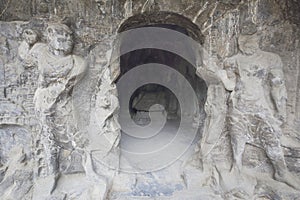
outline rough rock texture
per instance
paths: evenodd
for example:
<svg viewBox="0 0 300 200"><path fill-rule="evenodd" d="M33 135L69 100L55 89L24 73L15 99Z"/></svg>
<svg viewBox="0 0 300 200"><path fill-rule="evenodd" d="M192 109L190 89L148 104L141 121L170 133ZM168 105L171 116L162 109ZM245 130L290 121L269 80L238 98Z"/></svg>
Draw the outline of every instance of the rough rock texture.
<svg viewBox="0 0 300 200"><path fill-rule="evenodd" d="M187 199L297 199L300 195L300 16L300 3L296 0L223 0L219 1L191 0L75 0L71 1L55 0L0 0L0 187L0 199ZM124 73L120 59L112 60L121 43L117 36L120 32L146 26L162 27L165 23L170 27L189 36L204 47L203 55L194 57L198 68L191 72L183 67L179 69L183 76L203 79L202 86L193 86L201 102L199 116L192 116L200 128L189 150L173 164L159 170L142 173L127 173L121 170L132 164L123 157L120 148L125 144L118 118L119 104L117 82ZM132 57L152 56L151 51L133 53ZM171 63L172 57L164 57L166 64ZM192 127L185 127L187 134L192 131ZM181 66L187 61L175 62Z"/></svg>

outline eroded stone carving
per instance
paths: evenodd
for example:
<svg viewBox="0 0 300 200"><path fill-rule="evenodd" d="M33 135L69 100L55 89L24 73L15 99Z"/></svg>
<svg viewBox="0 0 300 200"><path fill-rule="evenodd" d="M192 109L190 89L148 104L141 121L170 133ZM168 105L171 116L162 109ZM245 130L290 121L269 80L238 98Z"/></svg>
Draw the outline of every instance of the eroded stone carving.
<svg viewBox="0 0 300 200"><path fill-rule="evenodd" d="M280 138L282 131L281 127L286 119L286 102L287 96L282 68L282 62L278 55L260 50L258 41L259 37L255 34L249 35L244 34L239 37L238 42L241 53L229 58L224 61L224 69L217 72L225 87L230 92L228 114L228 123L233 153L233 161L232 170L241 170L242 166L242 156L244 152L246 143L250 143L264 149L274 168L274 178L279 181L284 182L293 187L299 189L299 182L291 176L288 170L284 159L284 155L281 147Z"/></svg>
<svg viewBox="0 0 300 200"><path fill-rule="evenodd" d="M9 161L2 167L0 163L0 197L4 199L30 199L30 190L32 186L32 169L31 162L27 159L26 155L23 150L23 148L19 146L15 146L14 148L10 150L9 155Z"/></svg>
<svg viewBox="0 0 300 200"><path fill-rule="evenodd" d="M118 121L119 103L115 80L119 76L118 66L111 66L117 63L109 63L111 55L102 50L108 47L112 49L112 41L108 40L104 40L90 52L91 68L97 69L98 73L96 78L97 82L93 91L91 117L88 131L90 142L87 147L89 150L94 164L97 171L101 174L103 174L105 170L108 174L114 174L114 170L119 170L119 151L118 147L121 134L121 128ZM108 182L112 180L110 179L114 176L107 178Z"/></svg>
<svg viewBox="0 0 300 200"><path fill-rule="evenodd" d="M203 168L211 167L210 158L211 152L217 144L218 141L224 129L227 109L226 105L227 95L224 87L220 79L216 73L218 71L218 67L208 55L204 54L203 57L202 65L197 67L197 75L203 78L208 85L207 96L204 109L206 114L206 118L204 126L203 135L197 149L198 156L199 157L195 159L200 163L201 170L207 170Z"/></svg>
<svg viewBox="0 0 300 200"><path fill-rule="evenodd" d="M38 159L38 168L37 175L40 177L52 177L48 184L51 192L55 189L56 181L61 173L83 173L84 169L82 165L83 159L83 138L76 126L76 120L73 113L72 96L72 91L74 87L84 74L86 69L86 64L83 58L71 54L73 46L72 33L68 26L62 24L54 23L48 25L46 30L47 40L47 44L41 43L37 43L38 36L36 32L32 30L24 30L24 39L19 48L19 54L21 58L26 66L36 66L39 71L38 87L35 93L34 99L36 116L39 120L41 128L40 138L36 138L37 147L37 151L43 151Z"/></svg>
<svg viewBox="0 0 300 200"><path fill-rule="evenodd" d="M126 1L93 1L89 2L77 0L64 2L51 0L25 1L7 1L1 16L0 29L0 140L0 199L130 199L159 198L184 199L297 199L300 193L286 184L297 186L296 179L300 172L299 143L299 118L300 108L299 87L300 83L299 62L300 57L299 38L298 1L288 1L283 5L278 1L241 1L233 0L205 2L191 1L163 1L159 2L148 0ZM116 117L118 111L117 92L113 82L118 75L113 78L109 77L109 59L112 45L97 45L108 39L109 44L114 39L110 37L116 35L118 28L125 20L129 28L135 20L126 20L131 16L150 13L158 8L179 15L175 20L168 14L168 20L160 18L160 12L154 12L158 23L170 22L190 28L181 17L193 20L195 27L202 27L203 33L206 37L204 45L211 55L217 56L219 63L215 66L208 64L198 72L208 85L208 92L205 110L207 114L203 137L197 156L203 158L204 170L198 170L202 163L194 163L197 170L191 170L188 165L183 173L178 167L144 175L132 176L118 171L119 158L118 147L121 136ZM65 93L49 95L50 91L67 90L62 87L52 87L57 80L67 81L69 77L67 64L56 65L60 59L55 63L42 64L37 55L41 58L56 57L51 51L46 51L49 46L39 34L29 29L24 34L26 42L22 42L19 53L25 67L21 67L17 57L17 50L20 43L20 34L24 28L31 27L41 32L53 15L69 18L76 33L76 44L75 51L88 57L92 54L95 61L93 70L89 70L90 76L85 76L84 84L71 83L71 87L80 85L84 93L79 95L80 101L87 103L81 109L82 113L79 125L89 134L89 141L75 137L76 142L68 143L69 139L61 136L69 136L70 131L52 130L55 126L64 128L68 126L55 123L61 119L65 122L77 120L73 115L74 108L70 109L69 101L64 109L60 101L51 100L51 97L66 100L71 100ZM236 37L240 34L239 28L247 16L251 19L262 29L260 47L264 50L278 53L282 58L288 96L287 107L287 119L284 114L286 97L281 78L271 77L270 70L274 65L269 64L281 59L276 55L264 52L260 56L261 49L251 55L241 53L226 61L224 71L219 72L219 78L216 72L221 68L224 57L235 55L238 48ZM246 81L247 75L236 69L247 68L242 61L258 62L261 57L270 61L258 63L267 71L252 77L251 72L249 78L265 82L262 95ZM45 97L35 97L35 102L39 101L43 103L43 98L49 97L49 114L46 108L31 104L36 88L36 71L41 72L40 68L53 69L45 73L47 81L38 81L38 91ZM255 108L248 100L242 102L245 107L239 107L237 95L247 91L243 88L243 84L260 94L259 102L266 101ZM231 164L231 148L230 135L239 129L244 129L236 134L242 138L236 146L249 142L241 149L232 171L228 171ZM38 118L41 124L60 137L52 143L48 142L48 132L43 129L44 136L38 135L33 106L42 112ZM273 168L269 158L264 154L265 150L276 152L267 146L274 144L279 153L273 163L283 175L275 180L271 178ZM29 131L24 138L21 130L6 131L6 125L27 126ZM184 187L177 191L172 187L163 187L165 179L169 179L170 183L180 183ZM36 196L32 189L38 186L45 188L45 197ZM258 140L252 140L252 134L246 134L244 127L253 130L257 129ZM54 172L62 175L57 179L51 175L51 155L57 166L52 166ZM225 118L228 107L225 101L231 92L228 122ZM153 25L146 17L135 19L146 25ZM99 163L109 164L115 170L105 170ZM252 25L242 26L245 31L255 32ZM32 182L32 169L39 169L35 173L38 177ZM57 147L59 143L59 148L46 153L45 147ZM38 167L33 166L31 158L39 162ZM279 140L281 132L285 137L280 146ZM64 57L75 57L70 50ZM31 136L35 139L35 147L31 146ZM49 191L54 188L56 179L58 184L50 196ZM20 144L21 148L12 149L9 155L10 148ZM51 116L56 122L46 122ZM284 175L293 172L294 178ZM118 63L115 65L116 73L120 67ZM265 140L267 145L262 145L261 138ZM222 85L221 76L228 90ZM20 134L23 142L17 139ZM266 133L263 129L273 130ZM57 150L60 156L53 154ZM9 137L2 133L10 133ZM7 142L8 138L15 142ZM93 95L94 100L88 99ZM54 68L47 67L53 64ZM171 197L158 197L168 195ZM26 155L24 159L23 149Z"/></svg>

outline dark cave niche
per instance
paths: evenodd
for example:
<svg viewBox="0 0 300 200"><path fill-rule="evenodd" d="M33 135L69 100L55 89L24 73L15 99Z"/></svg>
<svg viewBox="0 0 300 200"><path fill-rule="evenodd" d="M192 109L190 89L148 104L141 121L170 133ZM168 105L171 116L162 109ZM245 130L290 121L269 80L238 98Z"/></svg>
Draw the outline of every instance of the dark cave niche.
<svg viewBox="0 0 300 200"><path fill-rule="evenodd" d="M201 78L196 75L196 70L194 66L180 56L168 51L157 49L148 48L146 49L141 49L132 51L125 54L120 57L120 75L117 80L117 81L126 73L130 70L140 65L152 63L159 63L170 67L178 71L187 80L194 90L197 96L199 104L193 106L199 106L200 110L203 110L204 104L206 99L207 89L206 83ZM179 94L174 94L167 88L161 85L155 84L149 84L139 87L132 95L128 107L132 118L137 124L144 125L148 124L150 122L149 109L152 105L157 104L163 105L167 114L167 120L171 120L180 121L181 115L180 106L177 98L175 96ZM157 24L153 25L147 25L139 26L139 28L144 27L157 27L169 29L188 35L189 35L189 31L183 27L172 24ZM193 52L188 43L183 46L183 51ZM181 83L176 82L176 86L181 89ZM143 77L134 77L138 79ZM122 40L121 44L120 48L122 48ZM196 59L195 55L193 59ZM131 81L135 81L133 78Z"/></svg>
<svg viewBox="0 0 300 200"><path fill-rule="evenodd" d="M143 86L142 86L135 91L132 95L130 99L129 106L131 118L139 125L146 125L150 123L150 119L149 112L150 108L153 105L158 104L163 106L166 112L168 120L180 120L180 106L178 101L174 93L167 88L161 85L157 84L148 84ZM155 109L150 111L151 112L160 112L163 110Z"/></svg>

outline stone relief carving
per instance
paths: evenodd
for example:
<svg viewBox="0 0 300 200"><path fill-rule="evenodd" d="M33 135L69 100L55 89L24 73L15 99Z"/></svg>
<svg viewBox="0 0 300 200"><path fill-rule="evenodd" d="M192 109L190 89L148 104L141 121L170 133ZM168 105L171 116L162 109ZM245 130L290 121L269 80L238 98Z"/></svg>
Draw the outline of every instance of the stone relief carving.
<svg viewBox="0 0 300 200"><path fill-rule="evenodd" d="M48 25L46 30L47 44L37 42L38 36L36 32L32 30L25 30L23 35L24 39L19 48L19 54L24 64L28 67L37 67L39 72L38 87L35 93L34 100L36 116L40 122L41 132L35 142L39 144L36 148L40 151L44 152L39 159L37 174L40 177L52 177L52 183L48 183L51 191L55 190L56 182L61 173L83 173L84 169L82 165L83 159L83 138L76 126L76 119L74 118L72 100L72 91L74 87L84 74L86 70L87 66L83 58L71 54L73 46L72 33L68 26L62 24L54 23Z"/></svg>
<svg viewBox="0 0 300 200"><path fill-rule="evenodd" d="M210 153L216 145L216 143L219 139L223 130L224 130L226 114L227 110L226 104L227 96L225 89L219 77L215 72L218 71L218 66L209 59L208 55L204 55L204 60L202 65L197 67L197 72L196 70L197 75L203 78L208 85L207 98L205 104L205 108L206 118L204 127L203 134L201 141L198 145L199 145L199 149L197 150L201 159L202 168L208 167L210 158Z"/></svg>
<svg viewBox="0 0 300 200"><path fill-rule="evenodd" d="M233 155L233 159L232 170L241 170L242 166L242 156L245 150L246 143L250 143L264 149L274 168L274 178L279 181L284 182L293 187L299 189L299 181L290 174L285 163L283 151L281 147L280 138L282 134L282 126L285 122L286 118L286 101L287 97L281 59L278 55L260 50L258 42L259 38L257 34L249 35L244 34L238 38L240 53L234 56L229 58L224 61L224 69L217 72L225 87L230 93L228 109L228 123Z"/></svg>
<svg viewBox="0 0 300 200"><path fill-rule="evenodd" d="M208 85L207 99L205 105L205 110L207 115L202 137L196 152L197 155L191 159L189 164L184 172L188 185L198 184L209 185L218 190L222 187L224 198L232 199L239 195L239 198L246 198L264 196L264 191L272 190L273 184L270 188L264 185L265 177L261 175L261 171L256 169L248 171L250 168L245 167L243 161L243 155L247 153L246 144L263 150L272 167L274 172L273 179L284 184L289 188L299 190L300 183L298 177L291 173L287 165L284 155L285 153L282 147L281 140L283 133L283 129L286 124L286 109L287 93L281 58L276 54L264 51L259 48L259 42L260 36L255 32L249 33L245 31L238 38L238 43L239 53L224 60L218 61L218 58L210 57L204 53L202 63L197 69L197 75L203 78ZM191 168L201 169L198 181L188 181L192 180L195 172L191 173ZM232 163L226 163L231 161L227 156L231 156L228 152L227 143L223 144L226 140L227 132L229 141L228 145L231 146L232 158ZM220 153L224 155L222 159L214 158ZM253 154L259 152L251 150Z"/></svg>
<svg viewBox="0 0 300 200"><path fill-rule="evenodd" d="M166 190L170 198L191 199L297 199L300 191L298 178L300 170L299 146L299 110L293 105L300 105L296 90L299 91L299 29L286 19L281 21L281 12L273 1L266 3L258 1L231 1L198 3L189 1L178 3L165 1L158 3L152 0L132 2L128 0L122 7L123 2L96 1L89 3L79 1L73 2L50 2L39 1L32 10L33 14L24 14L18 10L27 1L21 0L18 6L9 6L3 19L10 22L0 21L0 89L4 91L0 95L0 182L0 199L118 199L118 191L121 195L120 199L139 199L144 197L141 193L152 195L150 191L158 192L157 185L152 183L158 181L163 177L176 183L182 181L185 186L181 191L176 191L176 195L162 187L160 191ZM210 52L220 56L217 65L209 62L197 69L197 75L201 76L208 85L207 98L205 106L206 119L202 137L196 155L191 161L203 161L193 163L197 170L192 171L188 165L179 173L179 181L174 178L177 174L176 167L154 174L132 176L118 171L120 155L118 148L121 135L117 117L119 108L117 91L114 83L119 74L119 65L114 66L116 71L111 72L112 66L108 63L113 39L105 37L116 34L116 29L127 17L143 12L147 12L162 10L174 12L194 20L196 26L208 27L203 29ZM82 54L85 58L74 55L72 32L67 26L58 23L54 24L49 23L45 33L48 42L44 42L39 32L27 28L23 33L23 40L20 45L20 32L26 27L32 27L40 32L49 19L38 20L53 14L65 17L69 15L74 17L76 36L76 44L82 45ZM76 106L71 102L74 90L84 78L87 93L79 97L87 104L82 110L88 113L78 118L75 114ZM239 22L244 20L242 15L250 15L263 29L263 36L256 35L253 27L249 23L236 43ZM5 127L10 125L29 128L24 137L18 127L8 132ZM16 19L27 20L34 16L38 18L32 18L33 23L23 22L11 22ZM16 57L18 47L24 70ZM225 60L222 58L235 54L238 47L240 53ZM36 127L34 116L33 110L41 128ZM281 140L281 135L288 136L284 144ZM266 40L261 43L259 48L257 39ZM291 9L297 10L297 6L282 8ZM30 103L34 93L34 105ZM195 18L195 9L200 9ZM290 128L295 137L290 137ZM267 160L257 165L260 159ZM77 120L87 120L82 122L78 125ZM31 147L31 136L34 143ZM22 102L22 94L26 100ZM37 74L38 81L34 81ZM136 191L133 196L131 191ZM117 15L111 16L111 12Z"/></svg>
<svg viewBox="0 0 300 200"><path fill-rule="evenodd" d="M39 42L40 37L36 30L28 29L23 31L23 40L18 49L19 56L26 70L38 68L38 79L37 88L34 94L34 108L41 130L34 138L34 158L36 162L35 171L33 199L59 199L69 197L69 194L77 190L77 195L85 199L94 199L100 197L105 200L109 188L107 187L119 165L118 160L118 145L120 137L120 127L117 120L119 106L116 87L114 81L118 73L115 69L111 69L108 64L108 53L102 50L101 44L95 47L90 53L87 59L91 69L87 70L87 62L81 57L72 54L73 45L72 32L66 25L58 23L49 23L45 32L47 43ZM91 108L85 127L78 127L76 108L72 101L74 89L86 75L85 81L90 88L85 88L91 93ZM63 183L68 185L67 177L79 176L74 182L78 184L86 183L85 187L78 188L74 186L73 188L63 187ZM103 166L108 167L112 166L113 170L104 169ZM106 174L110 174L110 178L106 178ZM83 96L87 100L89 96Z"/></svg>
<svg viewBox="0 0 300 200"><path fill-rule="evenodd" d="M3 199L29 199L31 195L28 195L33 183L32 177L32 173L31 164L27 159L22 147L17 146L10 150L9 155L9 161L4 165L0 167L0 174L6 174L1 180L0 187L0 193Z"/></svg>
<svg viewBox="0 0 300 200"><path fill-rule="evenodd" d="M90 64L91 69L97 71L95 86L92 97L90 120L88 128L89 139L90 141L86 148L89 149L92 160L98 173L101 174L105 171L113 177L114 171L119 169L119 152L118 147L121 134L121 128L118 121L119 103L115 80L119 74L118 70L119 70L118 66L112 67L112 65L116 65L116 63L110 63L110 55L103 49L112 48L112 41L108 40L104 40L93 49L91 51L89 55ZM109 183L111 178L107 178Z"/></svg>

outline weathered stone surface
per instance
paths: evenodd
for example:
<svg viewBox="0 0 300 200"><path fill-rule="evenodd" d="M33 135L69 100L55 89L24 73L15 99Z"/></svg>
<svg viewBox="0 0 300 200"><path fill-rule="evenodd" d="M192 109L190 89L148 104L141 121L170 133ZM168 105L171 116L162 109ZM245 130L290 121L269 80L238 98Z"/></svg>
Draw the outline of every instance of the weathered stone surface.
<svg viewBox="0 0 300 200"><path fill-rule="evenodd" d="M0 191L0 199L183 199L297 199L300 195L300 46L300 2L295 0L224 0L220 1L172 0L80 0L68 1L46 0L0 0ZM134 149L140 143L131 143L119 123L120 104L117 83L124 74L132 68L131 64L144 64L151 61L171 65L191 83L197 95L200 111L197 116L193 116L195 127L185 127L186 137L197 126L198 132L186 153L172 164L158 170L137 174L131 174L121 170L136 164L122 154L122 145L130 145L129 149ZM205 48L200 52L192 52L197 69L189 70L186 62L161 51L149 50L137 51L114 60L122 45L127 44L118 37L121 32L144 26L167 28L189 36ZM143 89L133 101L150 100L146 103L138 102L132 108L146 112L135 115L136 121L149 120L149 103L156 102L164 105L174 115L168 119L177 119L176 115L181 112L177 103L164 101L169 97L164 90L154 95ZM155 143L139 147L140 152L163 141L164 137ZM175 130L173 126L166 125L166 130ZM185 46L181 51L194 51ZM178 147L185 142L185 138L181 138ZM144 78L132 76L131 81ZM167 45L177 45L179 41ZM159 112L165 113L161 106ZM159 159L150 161L159 163ZM169 132L165 137L173 134Z"/></svg>

